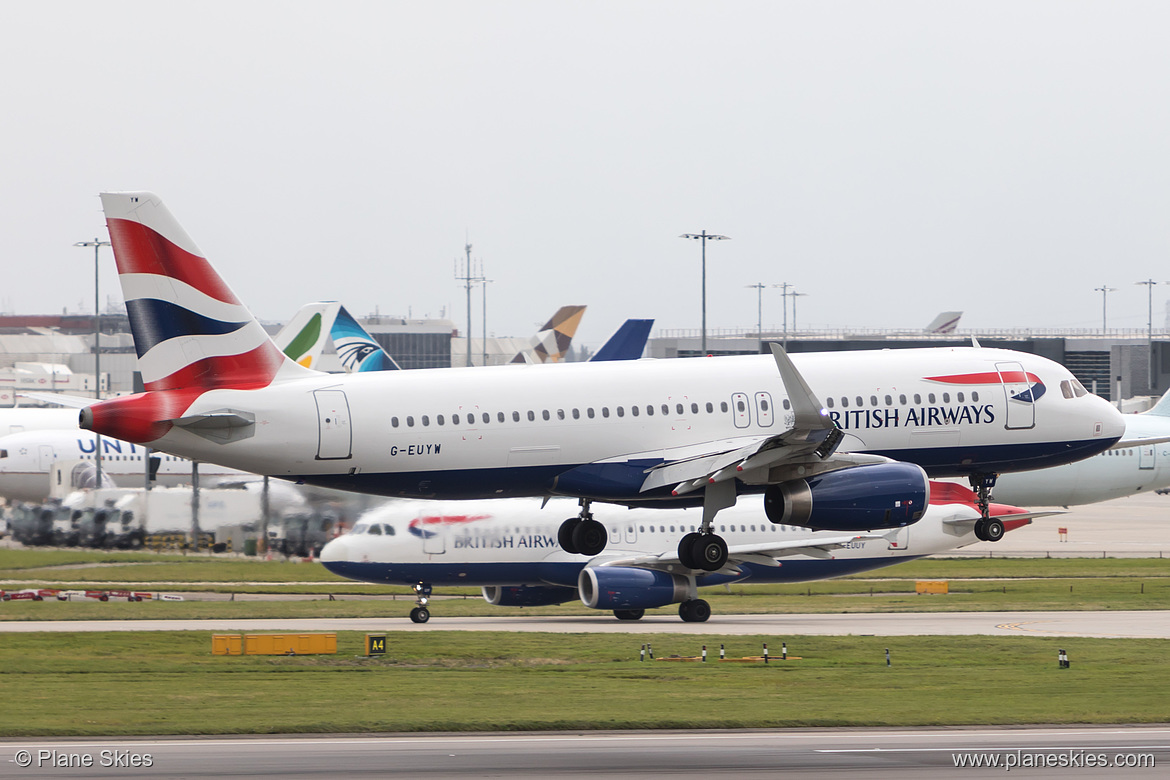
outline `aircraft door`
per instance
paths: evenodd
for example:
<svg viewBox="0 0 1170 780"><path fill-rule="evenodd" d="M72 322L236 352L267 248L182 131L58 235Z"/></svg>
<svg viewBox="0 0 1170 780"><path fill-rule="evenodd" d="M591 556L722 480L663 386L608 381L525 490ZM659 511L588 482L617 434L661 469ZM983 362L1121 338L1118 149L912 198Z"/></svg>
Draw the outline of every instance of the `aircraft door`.
<svg viewBox="0 0 1170 780"><path fill-rule="evenodd" d="M736 428L747 428L750 424L750 411L748 407L748 396L744 393L733 393L732 398L732 409L734 424Z"/></svg>
<svg viewBox="0 0 1170 780"><path fill-rule="evenodd" d="M909 545L909 539L911 526L907 526L899 529L893 540L889 542L888 549L893 550L904 551L908 549Z"/></svg>
<svg viewBox="0 0 1170 780"><path fill-rule="evenodd" d="M344 392L340 390L317 390L314 394L318 412L319 428L319 448L316 456L318 460L335 459L346 459L351 457L352 436L348 403Z"/></svg>
<svg viewBox="0 0 1170 780"><path fill-rule="evenodd" d="M760 427L770 427L773 423L773 415L772 400L770 394L766 392L757 392L755 396L757 420Z"/></svg>
<svg viewBox="0 0 1170 780"><path fill-rule="evenodd" d="M1021 364L1017 362L995 363L1005 395L1006 407L1006 419L1005 428L1010 429L1027 429L1035 426L1035 400L1034 391Z"/></svg>
<svg viewBox="0 0 1170 780"><path fill-rule="evenodd" d="M52 446L41 444L38 449L39 470L47 472L50 468L55 458L55 454Z"/></svg>
<svg viewBox="0 0 1170 780"><path fill-rule="evenodd" d="M1154 445L1146 445L1138 448L1138 468L1144 470L1151 470L1155 468L1156 462L1156 454Z"/></svg>

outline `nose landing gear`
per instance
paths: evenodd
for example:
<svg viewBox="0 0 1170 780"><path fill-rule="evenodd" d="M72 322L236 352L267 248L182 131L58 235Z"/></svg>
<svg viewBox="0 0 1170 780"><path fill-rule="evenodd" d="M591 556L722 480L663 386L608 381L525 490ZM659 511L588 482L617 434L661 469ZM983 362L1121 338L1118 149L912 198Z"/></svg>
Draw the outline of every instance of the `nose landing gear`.
<svg viewBox="0 0 1170 780"><path fill-rule="evenodd" d="M1004 536L1005 529L1001 520L990 516L989 508L991 500L991 492L997 480L997 474L982 474L970 476L969 480L978 497L976 505L981 514L981 518L975 523L974 530L976 537L982 541L997 542Z"/></svg>
<svg viewBox="0 0 1170 780"><path fill-rule="evenodd" d="M427 607L432 590L431 584L419 582L413 586L413 590L416 596L416 606L411 610L410 615L411 621L418 624L422 624L428 622L430 618L430 613Z"/></svg>

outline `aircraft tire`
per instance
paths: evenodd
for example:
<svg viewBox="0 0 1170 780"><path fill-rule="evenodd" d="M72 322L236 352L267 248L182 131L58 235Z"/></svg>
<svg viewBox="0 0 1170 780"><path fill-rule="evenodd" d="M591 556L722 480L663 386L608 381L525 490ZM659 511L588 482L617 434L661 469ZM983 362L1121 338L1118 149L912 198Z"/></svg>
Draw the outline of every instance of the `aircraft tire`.
<svg viewBox="0 0 1170 780"><path fill-rule="evenodd" d="M594 556L604 551L608 538L608 534L604 526L598 520L586 519L580 521L572 533L572 543L578 553L587 556Z"/></svg>
<svg viewBox="0 0 1170 780"><path fill-rule="evenodd" d="M574 530L581 519L574 517L566 520L562 523L558 531L558 542L561 548L567 552L573 554L577 554L578 550L573 544L572 540Z"/></svg>
<svg viewBox="0 0 1170 780"><path fill-rule="evenodd" d="M700 534L692 532L683 536L678 545L678 554L681 564L685 567L692 569L699 568L694 553L694 548L701 536Z"/></svg>
<svg viewBox="0 0 1170 780"><path fill-rule="evenodd" d="M726 564L728 556L727 544L720 536L713 534L704 534L692 545L692 554L699 568L708 571L718 571Z"/></svg>
<svg viewBox="0 0 1170 780"><path fill-rule="evenodd" d="M709 605L705 600L699 599L695 599L680 603L679 610L680 618L685 622L706 622L712 613Z"/></svg>
<svg viewBox="0 0 1170 780"><path fill-rule="evenodd" d="M416 607L411 610L410 615L411 621L417 624L422 624L428 622L430 618L430 614L428 609L424 607Z"/></svg>
<svg viewBox="0 0 1170 780"><path fill-rule="evenodd" d="M987 521L980 519L975 522L974 529L974 533L978 540L983 541L988 541L986 530Z"/></svg>
<svg viewBox="0 0 1170 780"><path fill-rule="evenodd" d="M645 609L626 609L624 610L614 610L614 615L618 620L629 621L641 620L645 613Z"/></svg>
<svg viewBox="0 0 1170 780"><path fill-rule="evenodd" d="M984 534L985 540L991 542L998 542L1004 536L1005 530L1003 523L999 519L992 518L985 522Z"/></svg>

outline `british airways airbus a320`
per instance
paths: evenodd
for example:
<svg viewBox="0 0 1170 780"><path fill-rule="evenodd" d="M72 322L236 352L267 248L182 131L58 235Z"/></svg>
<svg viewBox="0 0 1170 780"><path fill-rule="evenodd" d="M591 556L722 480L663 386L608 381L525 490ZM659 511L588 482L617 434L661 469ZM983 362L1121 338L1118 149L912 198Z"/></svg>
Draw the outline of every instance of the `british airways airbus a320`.
<svg viewBox="0 0 1170 780"><path fill-rule="evenodd" d="M727 562L727 544L711 527L717 512L734 504L739 492L764 492L767 516L775 523L838 531L904 527L920 518L929 504L929 475L971 477L985 509L975 534L994 540L1005 529L986 509L995 474L1073 462L1110 448L1125 431L1119 412L1083 389L1065 367L1037 356L995 349L945 348L799 355L795 364L776 346L770 356L381 372L336 376L310 371L282 355L155 194L103 193L102 199L146 392L93 404L81 412L81 427L186 457L328 487L402 497L462 499L519 496L571 496L581 500L581 513L562 524L557 540L568 551L594 556L606 547L607 531L588 512L591 500L632 505L703 505L699 529L679 540L678 555L684 565L716 572Z"/></svg>

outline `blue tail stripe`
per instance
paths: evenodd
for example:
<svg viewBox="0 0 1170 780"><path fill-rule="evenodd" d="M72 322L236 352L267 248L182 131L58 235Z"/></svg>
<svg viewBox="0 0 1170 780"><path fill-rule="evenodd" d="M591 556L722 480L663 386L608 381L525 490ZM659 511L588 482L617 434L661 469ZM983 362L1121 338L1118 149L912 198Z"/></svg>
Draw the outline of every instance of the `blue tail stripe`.
<svg viewBox="0 0 1170 780"><path fill-rule="evenodd" d="M248 322L225 322L207 317L170 302L158 299L143 298L126 301L126 306L137 354L140 359L155 346L167 340L181 336L198 335L221 335L234 332L244 327Z"/></svg>

